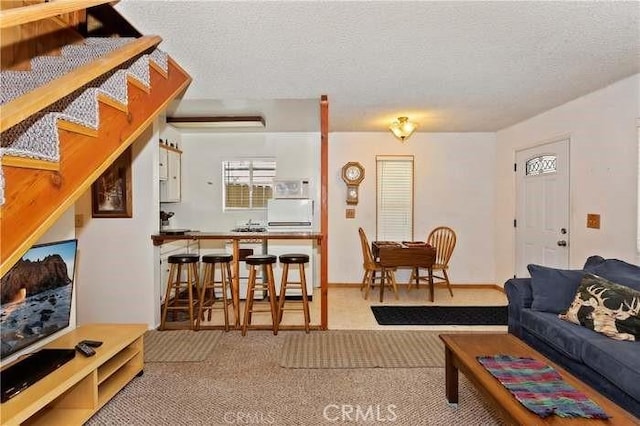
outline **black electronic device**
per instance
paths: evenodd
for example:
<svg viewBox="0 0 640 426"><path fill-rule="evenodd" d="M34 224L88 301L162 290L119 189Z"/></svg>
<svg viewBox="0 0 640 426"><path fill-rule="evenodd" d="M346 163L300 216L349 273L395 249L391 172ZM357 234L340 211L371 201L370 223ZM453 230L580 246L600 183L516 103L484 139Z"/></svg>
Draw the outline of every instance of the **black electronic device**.
<svg viewBox="0 0 640 426"><path fill-rule="evenodd" d="M0 339L2 343L0 350L0 358L4 359L31 346L31 353L37 349L35 345L54 333L67 328L70 324L73 288L77 248L77 240L73 239L32 246L13 267L0 278Z"/></svg>
<svg viewBox="0 0 640 426"><path fill-rule="evenodd" d="M103 343L102 341L90 340L83 340L80 342L78 343L84 344L93 348L95 348L100 347Z"/></svg>
<svg viewBox="0 0 640 426"><path fill-rule="evenodd" d="M94 349L88 345L81 342L82 343L78 343L75 347L75 349L86 357L88 357L92 356L96 353Z"/></svg>
<svg viewBox="0 0 640 426"><path fill-rule="evenodd" d="M15 396L28 387L75 357L75 351L72 349L42 349L38 351L30 354L24 358L8 367L0 372L0 401L3 403Z"/></svg>

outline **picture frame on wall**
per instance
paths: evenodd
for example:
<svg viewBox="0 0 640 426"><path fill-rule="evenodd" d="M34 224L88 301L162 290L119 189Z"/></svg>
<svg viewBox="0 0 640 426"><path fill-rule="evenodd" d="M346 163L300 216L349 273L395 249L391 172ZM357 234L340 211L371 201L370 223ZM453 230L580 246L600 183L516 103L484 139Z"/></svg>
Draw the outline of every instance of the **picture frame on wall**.
<svg viewBox="0 0 640 426"><path fill-rule="evenodd" d="M97 218L132 218L132 184L131 161L131 149L129 146L121 155L118 159L113 162L105 171L92 185L92 217Z"/></svg>

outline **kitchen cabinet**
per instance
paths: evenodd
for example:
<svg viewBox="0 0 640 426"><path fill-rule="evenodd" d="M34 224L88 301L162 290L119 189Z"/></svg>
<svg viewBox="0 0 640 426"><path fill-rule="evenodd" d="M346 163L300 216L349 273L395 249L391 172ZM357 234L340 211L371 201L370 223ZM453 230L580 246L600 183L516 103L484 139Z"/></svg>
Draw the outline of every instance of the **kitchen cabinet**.
<svg viewBox="0 0 640 426"><path fill-rule="evenodd" d="M161 145L159 152L159 179L162 181L166 181L168 177L168 150Z"/></svg>
<svg viewBox="0 0 640 426"><path fill-rule="evenodd" d="M181 159L182 151L175 148L161 145L160 148L159 174L160 178L160 202L179 202L181 198Z"/></svg>
<svg viewBox="0 0 640 426"><path fill-rule="evenodd" d="M191 241L179 241L164 243L160 248L160 257L159 261L160 269L160 280L158 284L160 291L160 302L163 303L165 297L166 289L170 266L168 262L168 257L175 254L187 253L194 254L199 254L199 243L196 239Z"/></svg>

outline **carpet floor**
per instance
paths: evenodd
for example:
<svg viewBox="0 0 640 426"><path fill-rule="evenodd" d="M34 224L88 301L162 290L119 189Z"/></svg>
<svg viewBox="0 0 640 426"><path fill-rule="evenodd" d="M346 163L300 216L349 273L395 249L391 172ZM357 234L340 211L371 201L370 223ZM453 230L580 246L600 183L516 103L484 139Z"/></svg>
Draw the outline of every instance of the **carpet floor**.
<svg viewBox="0 0 640 426"><path fill-rule="evenodd" d="M303 369L282 368L278 365L287 336L301 332L285 331L274 337L269 331L251 331L244 339L238 332L224 333L209 356L203 362L169 363L158 362L146 364L143 375L133 380L95 415L86 425L215 425L238 424L311 425L357 423L392 423L398 425L504 425L493 408L486 405L476 389L460 374L460 400L457 407L447 404L444 394L444 368L403 368Z"/></svg>

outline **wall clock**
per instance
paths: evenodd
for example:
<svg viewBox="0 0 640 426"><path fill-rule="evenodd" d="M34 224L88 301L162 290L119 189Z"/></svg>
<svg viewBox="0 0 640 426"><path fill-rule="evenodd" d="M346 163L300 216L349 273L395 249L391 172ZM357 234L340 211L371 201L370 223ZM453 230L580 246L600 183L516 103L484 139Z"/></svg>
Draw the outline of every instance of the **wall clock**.
<svg viewBox="0 0 640 426"><path fill-rule="evenodd" d="M342 169L342 178L347 186L347 199L346 197L347 204L358 204L358 187L364 178L365 172L364 168L359 162L347 162Z"/></svg>

